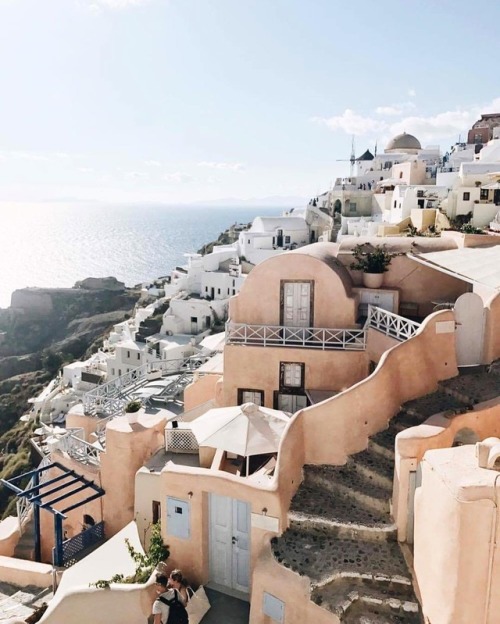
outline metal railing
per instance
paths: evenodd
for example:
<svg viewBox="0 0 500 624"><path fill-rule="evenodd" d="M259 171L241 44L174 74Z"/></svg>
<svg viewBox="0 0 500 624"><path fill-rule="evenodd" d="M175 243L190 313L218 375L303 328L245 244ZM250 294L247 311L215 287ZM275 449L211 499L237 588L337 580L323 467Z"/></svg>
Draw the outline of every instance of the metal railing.
<svg viewBox="0 0 500 624"><path fill-rule="evenodd" d="M24 495L18 498L16 505L20 534L22 535L24 526L28 519L33 505ZM50 457L45 456L37 467L38 470L47 467L51 462ZM39 480L39 486L48 478L48 471L44 471L40 473ZM24 490L32 489L35 485L35 479L33 476Z"/></svg>
<svg viewBox="0 0 500 624"><path fill-rule="evenodd" d="M226 325L226 344L240 344L258 346L278 346L312 348L326 350L365 350L366 344L366 333L364 329L333 329L329 328L299 327L239 324L228 321Z"/></svg>
<svg viewBox="0 0 500 624"><path fill-rule="evenodd" d="M83 398L84 410L87 414L97 416L101 413L108 416L121 412L124 406L130 399L130 393L146 384L149 380L149 374L158 373L162 376L179 373L189 370L195 370L197 366L196 361L189 357L184 359L166 360L160 360L144 364L106 383L101 385L86 393Z"/></svg>
<svg viewBox="0 0 500 624"><path fill-rule="evenodd" d="M97 446L82 439L73 434L70 433L64 436L63 436L54 444L53 448L67 453L71 457L76 460L83 463L96 465L100 465L100 454L102 449Z"/></svg>
<svg viewBox="0 0 500 624"><path fill-rule="evenodd" d="M56 553L56 547L53 548L53 560L58 562L58 565L67 568L77 562L84 551L104 540L105 536L104 527L104 522L100 522L86 529L73 537L62 542L61 552Z"/></svg>
<svg viewBox="0 0 500 624"><path fill-rule="evenodd" d="M365 325L365 329L372 328L400 341L404 341L414 336L420 327L420 324L393 313L372 305L368 305L368 316Z"/></svg>

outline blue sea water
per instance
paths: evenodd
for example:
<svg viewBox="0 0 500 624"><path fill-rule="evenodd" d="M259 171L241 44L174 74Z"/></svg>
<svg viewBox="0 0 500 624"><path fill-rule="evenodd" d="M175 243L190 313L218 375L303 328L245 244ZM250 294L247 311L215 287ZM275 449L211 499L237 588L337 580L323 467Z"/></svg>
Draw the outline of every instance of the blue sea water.
<svg viewBox="0 0 500 624"><path fill-rule="evenodd" d="M230 208L182 206L101 206L86 204L64 206L40 204L36 206L22 206L3 211L0 217L0 307L4 308L10 305L10 295L16 289L28 286L49 287L72 287L76 281L89 277L113 276L130 286L166 274L177 265L185 262L184 253L197 251L203 244L216 239L219 234L235 222L247 223L260 215L278 215L283 211L278 208L247 207Z"/></svg>

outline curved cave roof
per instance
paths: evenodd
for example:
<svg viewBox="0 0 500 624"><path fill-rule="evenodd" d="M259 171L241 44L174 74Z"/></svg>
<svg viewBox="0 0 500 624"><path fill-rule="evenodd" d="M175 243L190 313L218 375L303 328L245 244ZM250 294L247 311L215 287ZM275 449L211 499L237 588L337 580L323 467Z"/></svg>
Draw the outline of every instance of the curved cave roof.
<svg viewBox="0 0 500 624"><path fill-rule="evenodd" d="M322 262L337 274L342 283L347 294L350 295L352 286L352 280L348 271L344 265L336 258L337 252L337 245L329 242L318 242L301 247L288 253L293 254L297 254L310 256Z"/></svg>

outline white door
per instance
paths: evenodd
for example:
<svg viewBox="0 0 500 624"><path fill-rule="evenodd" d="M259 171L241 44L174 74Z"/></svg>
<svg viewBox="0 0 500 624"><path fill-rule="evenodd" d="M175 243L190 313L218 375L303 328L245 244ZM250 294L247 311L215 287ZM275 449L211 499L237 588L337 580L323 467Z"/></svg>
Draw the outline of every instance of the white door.
<svg viewBox="0 0 500 624"><path fill-rule="evenodd" d="M248 503L228 497L212 494L210 500L210 581L245 593L249 593L250 561L250 507Z"/></svg>
<svg viewBox="0 0 500 624"><path fill-rule="evenodd" d="M474 293L465 293L458 298L454 307L456 330L455 336L456 342L457 366L470 366L477 365L482 363L483 330L484 330L484 306L481 297Z"/></svg>
<svg viewBox="0 0 500 624"><path fill-rule="evenodd" d="M311 306L311 282L285 282L283 286L283 325L291 327L309 327L311 320L310 316Z"/></svg>

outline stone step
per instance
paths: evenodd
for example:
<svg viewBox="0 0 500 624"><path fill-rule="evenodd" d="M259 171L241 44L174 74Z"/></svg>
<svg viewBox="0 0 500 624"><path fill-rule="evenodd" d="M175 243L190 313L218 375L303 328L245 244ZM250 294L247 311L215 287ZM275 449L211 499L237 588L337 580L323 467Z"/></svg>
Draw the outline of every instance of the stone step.
<svg viewBox="0 0 500 624"><path fill-rule="evenodd" d="M447 382L441 382L438 389L434 392L413 400L406 402L403 407L403 411L410 415L417 416L423 421L435 414L444 412L451 415L456 414L463 413L469 410L471 406L470 402L457 397L444 390L441 384ZM453 379L464 379L457 377Z"/></svg>
<svg viewBox="0 0 500 624"><path fill-rule="evenodd" d="M352 463L359 472L379 486L392 490L394 466L394 462L388 458L373 452L369 449L353 455L349 458L348 463Z"/></svg>
<svg viewBox="0 0 500 624"><path fill-rule="evenodd" d="M500 395L500 385L498 375L484 372L478 373L463 375L439 382L439 388L444 392L464 403L475 404L493 399Z"/></svg>
<svg viewBox="0 0 500 624"><path fill-rule="evenodd" d="M386 487L376 484L372 478L368 478L357 470L353 463L349 462L342 466L321 465L317 466L310 465L304 467L305 477L304 481L307 485L328 491L334 496L339 495L352 498L354 502L360 503L363 507L389 513L389 503L392 493L392 487Z"/></svg>
<svg viewBox="0 0 500 624"><path fill-rule="evenodd" d="M391 422L388 428L376 434L369 439L367 448L377 455L381 455L393 462L395 457L395 436L399 431L391 420Z"/></svg>
<svg viewBox="0 0 500 624"><path fill-rule="evenodd" d="M337 539L329 535L316 535L288 528L279 538L273 538L271 542L273 553L278 562L303 576L308 576L313 585L323 584L343 575L360 575L379 578L385 582L411 582L406 564L398 543L393 541L376 541L360 539Z"/></svg>
<svg viewBox="0 0 500 624"><path fill-rule="evenodd" d="M403 605L400 609L396 607L392 608L391 603L372 603L360 601L354 605L352 610L345 615L340 621L344 624L420 624L422 620L418 612L409 611L405 611L407 605Z"/></svg>
<svg viewBox="0 0 500 624"><path fill-rule="evenodd" d="M378 529L383 533L379 536L373 536L373 539L388 539L395 527L388 511L382 511L364 506L351 496L347 496L340 493L333 494L326 490L304 484L302 484L292 501L289 513L289 517L297 528L301 525L301 530L308 531L316 528L328 533L337 535L351 532L360 533L360 528L366 528L369 535Z"/></svg>
<svg viewBox="0 0 500 624"><path fill-rule="evenodd" d="M318 605L339 616L342 622L357 611L362 611L374 606L378 607L388 615L419 615L419 606L415 597L412 584L408 581L402 583L388 582L383 579L378 580L361 575L361 576L342 577L322 586L314 587L310 598Z"/></svg>

